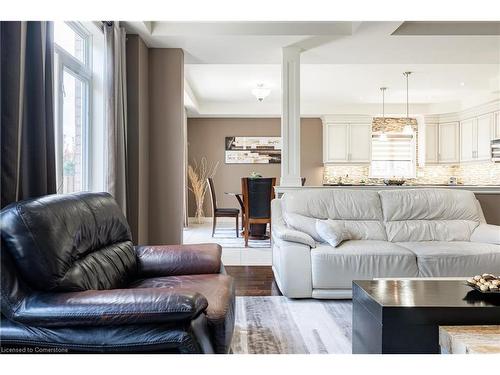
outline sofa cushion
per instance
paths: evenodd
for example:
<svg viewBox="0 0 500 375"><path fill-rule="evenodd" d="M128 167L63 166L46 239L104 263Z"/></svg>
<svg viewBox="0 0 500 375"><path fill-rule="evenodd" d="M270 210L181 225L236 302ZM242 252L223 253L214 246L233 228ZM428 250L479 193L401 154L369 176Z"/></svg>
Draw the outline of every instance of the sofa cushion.
<svg viewBox="0 0 500 375"><path fill-rule="evenodd" d="M351 289L352 280L361 279L370 279L378 277L414 277L418 276L416 257L414 253L407 249L391 242L362 240L353 240L342 243L337 249L325 244L317 247L311 251L312 274L313 288L334 289Z"/></svg>
<svg viewBox="0 0 500 375"><path fill-rule="evenodd" d="M500 226L483 223L476 227L471 236L470 241L474 242L478 242L494 244L500 245Z"/></svg>
<svg viewBox="0 0 500 375"><path fill-rule="evenodd" d="M469 241L471 233L480 222L481 216L474 193L469 191L449 189L399 189L379 191L389 241L397 242L402 241Z"/></svg>
<svg viewBox="0 0 500 375"><path fill-rule="evenodd" d="M346 220L372 220L381 221L383 218L379 195L374 191L348 190L339 189L317 190L312 191L305 188L304 190L289 192L283 195L283 211L289 214L296 214L319 219Z"/></svg>
<svg viewBox="0 0 500 375"><path fill-rule="evenodd" d="M393 242L410 241L469 241L472 233L479 223L474 221L462 220L406 220L402 221L393 221L387 222L385 226L388 240Z"/></svg>
<svg viewBox="0 0 500 375"><path fill-rule="evenodd" d="M330 222L342 224L348 231L351 239L360 240L379 240L383 241L387 240L386 230L383 223L379 221L359 220L334 220L328 219ZM284 213L283 219L288 227L305 233L312 237L316 242L325 242L322 237L318 232L316 228L316 218L308 217L303 215L291 213Z"/></svg>
<svg viewBox="0 0 500 375"><path fill-rule="evenodd" d="M419 269L419 276L424 277L468 277L478 274L487 273L500 274L500 245L457 241L452 242L438 241L425 241L421 242L401 242L396 244L411 251L416 255Z"/></svg>
<svg viewBox="0 0 500 375"><path fill-rule="evenodd" d="M378 192L381 200L384 217L385 221L412 220L467 220L479 222L479 216L474 193L470 191L449 189L397 189L395 190L382 190Z"/></svg>
<svg viewBox="0 0 500 375"><path fill-rule="evenodd" d="M323 241L334 247L336 247L341 243L347 240L351 239L350 233L345 227L344 222L338 222L330 220L326 220L316 219L316 229L319 235L322 237Z"/></svg>
<svg viewBox="0 0 500 375"><path fill-rule="evenodd" d="M0 215L0 228L2 240L2 251L8 251L23 279L34 289L50 291L76 291L92 289L110 289L124 287L136 273L137 265L128 224L121 210L111 196L106 193L78 193L62 195L51 195L14 203L3 209Z"/></svg>

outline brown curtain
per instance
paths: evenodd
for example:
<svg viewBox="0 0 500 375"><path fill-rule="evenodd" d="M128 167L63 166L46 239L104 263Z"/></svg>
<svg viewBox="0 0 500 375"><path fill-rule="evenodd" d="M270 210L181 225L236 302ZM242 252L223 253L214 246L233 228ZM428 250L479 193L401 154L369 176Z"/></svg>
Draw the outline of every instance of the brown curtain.
<svg viewBox="0 0 500 375"><path fill-rule="evenodd" d="M0 68L1 88L0 92L1 114L1 207L22 199L56 193L55 149L53 95L53 24L49 22L29 21L31 22L0 22Z"/></svg>
<svg viewBox="0 0 500 375"><path fill-rule="evenodd" d="M126 89L126 33L124 29L119 27L118 22L104 22L105 48L105 96L106 100L105 105L105 122L107 138L107 166L106 170L107 178L107 190L115 199L126 215L127 213L127 191L126 187L127 179L127 105L126 100L127 96Z"/></svg>

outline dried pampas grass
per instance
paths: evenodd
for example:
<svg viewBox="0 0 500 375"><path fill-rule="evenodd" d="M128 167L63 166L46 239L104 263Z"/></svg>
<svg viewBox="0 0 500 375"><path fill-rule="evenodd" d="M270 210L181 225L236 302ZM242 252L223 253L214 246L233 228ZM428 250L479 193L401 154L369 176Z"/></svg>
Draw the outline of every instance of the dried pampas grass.
<svg viewBox="0 0 500 375"><path fill-rule="evenodd" d="M205 198L205 196L208 186L207 178L211 178L215 175L219 162L213 164L209 164L206 158L202 157L199 164L194 158L193 163L188 166L188 176L191 186L189 189L193 194L195 198L196 208L195 216L198 223L202 223L204 215L203 205Z"/></svg>

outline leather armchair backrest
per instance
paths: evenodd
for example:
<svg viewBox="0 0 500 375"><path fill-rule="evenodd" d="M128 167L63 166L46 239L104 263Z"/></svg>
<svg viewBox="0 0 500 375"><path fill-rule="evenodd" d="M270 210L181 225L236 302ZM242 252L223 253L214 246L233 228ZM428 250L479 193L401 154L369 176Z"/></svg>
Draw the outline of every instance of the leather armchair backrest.
<svg viewBox="0 0 500 375"><path fill-rule="evenodd" d="M137 271L137 263L128 224L121 210L111 196L106 193L75 193L77 194L53 195L13 203L2 210L0 214L0 228L2 243L2 254L8 251L22 279L33 289L49 291L73 291L93 289L108 289L124 287Z"/></svg>
<svg viewBox="0 0 500 375"><path fill-rule="evenodd" d="M1 264L0 284L1 290L1 313L10 319L14 312L22 301L30 291L28 287L19 279L16 271L16 267L9 252L6 251L1 254L0 260ZM2 250L5 246L3 239L2 241Z"/></svg>

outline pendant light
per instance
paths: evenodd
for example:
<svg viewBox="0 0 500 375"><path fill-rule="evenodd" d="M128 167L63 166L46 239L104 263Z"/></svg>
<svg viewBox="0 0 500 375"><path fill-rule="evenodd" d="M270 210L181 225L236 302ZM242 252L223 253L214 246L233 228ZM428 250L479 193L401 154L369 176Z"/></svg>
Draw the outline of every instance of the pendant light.
<svg viewBox="0 0 500 375"><path fill-rule="evenodd" d="M408 83L410 74L412 74L412 72L408 71L403 73L403 74L406 78L406 124L403 129L403 134L408 135L413 135L413 130L409 116L409 85Z"/></svg>
<svg viewBox="0 0 500 375"><path fill-rule="evenodd" d="M387 89L387 87L381 87L380 89L382 93L382 111L383 115L382 120L382 130L380 135L379 138L380 141L387 141L387 136L385 132L386 119L385 118L385 92Z"/></svg>
<svg viewBox="0 0 500 375"><path fill-rule="evenodd" d="M262 84L258 84L257 87L252 90L252 93L256 98L259 102L262 102L266 97L270 95L271 91L270 89L263 84L261 83Z"/></svg>

